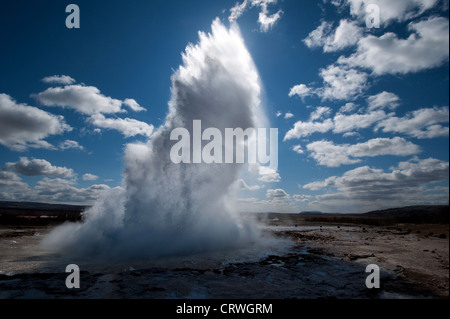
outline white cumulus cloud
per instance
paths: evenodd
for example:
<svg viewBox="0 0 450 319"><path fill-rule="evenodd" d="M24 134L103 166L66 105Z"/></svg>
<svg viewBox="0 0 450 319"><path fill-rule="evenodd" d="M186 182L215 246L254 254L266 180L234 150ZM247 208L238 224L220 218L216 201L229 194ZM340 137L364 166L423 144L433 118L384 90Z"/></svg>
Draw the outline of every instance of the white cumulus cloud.
<svg viewBox="0 0 450 319"><path fill-rule="evenodd" d="M6 163L2 170L4 171L11 172L25 176L40 176L59 177L66 178L74 176L74 171L65 167L54 166L46 160L42 159L34 159L34 158L30 160L26 157L21 157L19 161L14 163L10 162Z"/></svg>
<svg viewBox="0 0 450 319"><path fill-rule="evenodd" d="M393 138L378 138L372 139L366 142L352 145L348 144L337 145L330 141L323 140L314 142L307 145L307 150L311 152L311 157L315 159L319 165L330 167L338 167L342 165L354 164L361 162L360 158L386 155L399 156L405 156L418 154L421 150L419 146L399 137L395 137Z"/></svg>
<svg viewBox="0 0 450 319"><path fill-rule="evenodd" d="M240 189L252 191L258 190L262 188L261 186L257 185L249 186L243 179L239 179L238 181L238 185Z"/></svg>
<svg viewBox="0 0 450 319"><path fill-rule="evenodd" d="M268 189L266 193L266 197L277 200L285 200L290 198L290 197L285 190L281 189Z"/></svg>
<svg viewBox="0 0 450 319"><path fill-rule="evenodd" d="M69 85L64 87L54 87L46 89L45 91L41 92L34 96L40 103L46 106L53 106L68 107L73 109L80 113L89 115L103 113L109 114L114 113L123 112L121 100L116 99L103 95L98 88L92 86L74 85Z"/></svg>
<svg viewBox="0 0 450 319"><path fill-rule="evenodd" d="M408 28L412 33L407 39L400 39L397 34L390 32L386 33L379 37L372 35L362 38L358 43L358 47L356 52L348 57L340 57L338 61L341 64L345 64L351 67L357 67L369 69L376 75L391 74L404 74L428 69L439 66L449 60L449 22L447 18L439 17L432 17L425 20L410 23Z"/></svg>
<svg viewBox="0 0 450 319"><path fill-rule="evenodd" d="M73 84L77 81L76 80L69 76L65 75L55 75L51 76L48 76L43 78L42 80L44 83L53 84L68 85Z"/></svg>
<svg viewBox="0 0 450 319"><path fill-rule="evenodd" d="M376 95L370 96L369 96L367 100L368 104L368 110L370 111L378 109L382 109L387 108L392 110L396 109L399 105L400 99L396 94L384 91Z"/></svg>
<svg viewBox="0 0 450 319"><path fill-rule="evenodd" d="M246 10L252 7L256 7L260 8L260 12L258 18L258 22L260 25L260 30L263 32L268 32L281 17L284 11L280 10L272 14L270 14L268 7L271 4L276 4L278 0L245 0L241 3L237 3L234 7L230 9L229 21L232 22L236 21Z"/></svg>
<svg viewBox="0 0 450 319"><path fill-rule="evenodd" d="M432 158L424 159L414 158L408 161L400 162L397 167L393 167L387 172L381 169L373 168L366 166L362 166L346 172L341 176L333 176L321 181L314 182L304 185L303 188L313 190L319 190L325 188L335 188L339 192L317 196L323 200L341 200L345 201L354 200L363 200L374 203L381 200L384 201L392 200L396 202L403 202L402 198L410 198L411 195L419 199L424 192L427 185L438 182L447 180L449 175L449 163L444 161Z"/></svg>
<svg viewBox="0 0 450 319"><path fill-rule="evenodd" d="M429 10L436 6L439 2L439 0L394 0L396 1L388 0L348 0L344 1L350 6L350 11L353 16L361 20L365 20L367 15L366 8L371 4L377 5L380 10L380 18L382 24L389 24L394 21L399 22L403 22L419 16L428 10Z"/></svg>
<svg viewBox="0 0 450 319"><path fill-rule="evenodd" d="M311 115L310 117L311 121L322 119L323 117L327 117L331 114L332 108L320 106L316 108L316 109Z"/></svg>
<svg viewBox="0 0 450 319"><path fill-rule="evenodd" d="M123 102L123 104L127 106L132 110L136 112L138 112L145 111L146 109L139 105L136 100L132 99L125 99Z"/></svg>
<svg viewBox="0 0 450 319"><path fill-rule="evenodd" d="M366 84L368 79L368 74L364 72L354 69L345 67L341 65L331 65L320 71L320 75L323 79L324 84L323 88L319 89L318 94L323 100L350 100L354 99L363 93L366 88Z"/></svg>
<svg viewBox="0 0 450 319"><path fill-rule="evenodd" d="M304 151L301 146L302 145L296 145L294 146L293 146L292 150L298 154L303 154L304 152Z"/></svg>
<svg viewBox="0 0 450 319"><path fill-rule="evenodd" d="M357 107L357 105L355 103L349 102L347 103L339 109L339 112L342 113L350 113L354 111Z"/></svg>
<svg viewBox="0 0 450 319"><path fill-rule="evenodd" d="M424 139L449 136L449 126L442 126L441 123L449 123L449 108L447 107L422 108L409 113L403 117L390 117L380 122L376 127L376 129L382 129L383 132L388 133L400 133L421 139Z"/></svg>
<svg viewBox="0 0 450 319"><path fill-rule="evenodd" d="M289 119L294 117L294 114L290 112L286 112L288 113L285 113L284 119Z"/></svg>
<svg viewBox="0 0 450 319"><path fill-rule="evenodd" d="M310 96L311 95L315 93L308 87L304 84L300 84L291 88L289 95L289 97L293 97L293 96L297 95L300 97Z"/></svg>
<svg viewBox="0 0 450 319"><path fill-rule="evenodd" d="M334 128L334 124L331 119L327 119L323 122L307 122L299 121L295 123L293 128L287 132L284 138L284 141L308 136L314 133L326 133Z"/></svg>
<svg viewBox="0 0 450 319"><path fill-rule="evenodd" d="M355 21L351 21L344 19L340 21L340 22L338 27L332 32L332 23L324 21L321 24L318 28L312 31L304 41L305 44L310 48L323 47L323 52L334 52L356 45L356 44L362 35L362 31Z"/></svg>
<svg viewBox="0 0 450 319"><path fill-rule="evenodd" d="M92 124L100 128L116 130L123 134L126 137L133 137L139 135L150 137L152 134L154 129L153 125L148 124L134 119L126 118L125 119L119 118L107 118L101 114L96 114L91 116L88 120Z"/></svg>
<svg viewBox="0 0 450 319"><path fill-rule="evenodd" d="M38 148L55 149L55 147L44 140L48 136L61 134L73 130L70 126L66 124L63 117L50 114L38 108L24 104L19 104L7 94L0 94L0 144L16 151L24 151L28 148Z"/></svg>
<svg viewBox="0 0 450 319"><path fill-rule="evenodd" d="M85 174L84 173L82 177L83 181L93 181L98 179L98 176L88 173Z"/></svg>
<svg viewBox="0 0 450 319"><path fill-rule="evenodd" d="M380 110L366 113L358 114L343 114L339 113L335 115L334 120L334 124L333 133L343 133L361 129L365 129L371 127L376 123L386 118L392 114L386 114L384 111Z"/></svg>
<svg viewBox="0 0 450 319"><path fill-rule="evenodd" d="M284 141L306 137L315 133L325 133L332 131L335 133L343 133L352 132L355 130L365 129L371 127L376 123L392 115L380 110L381 111L374 111L362 114L349 114L337 113L332 119L328 118L321 122L312 120L306 122L302 121L299 121L295 123L293 128L287 132L284 138ZM316 110L313 114L313 118L317 118L318 114L315 114ZM321 112L325 110L328 114L328 110L322 108Z"/></svg>
<svg viewBox="0 0 450 319"><path fill-rule="evenodd" d="M50 202L73 203L91 203L97 199L104 191L110 190L109 186L101 184L92 186L85 188L77 188L74 181L58 178L51 178L45 177L34 186L33 197L42 201Z"/></svg>
<svg viewBox="0 0 450 319"><path fill-rule="evenodd" d="M28 184L22 182L21 178L13 172L5 171L0 170L0 200L11 200L9 201L17 200L23 200L25 195L30 191Z"/></svg>
<svg viewBox="0 0 450 319"><path fill-rule="evenodd" d="M78 141L69 140L65 140L58 145L61 150L73 149L84 150L84 147L77 142Z"/></svg>

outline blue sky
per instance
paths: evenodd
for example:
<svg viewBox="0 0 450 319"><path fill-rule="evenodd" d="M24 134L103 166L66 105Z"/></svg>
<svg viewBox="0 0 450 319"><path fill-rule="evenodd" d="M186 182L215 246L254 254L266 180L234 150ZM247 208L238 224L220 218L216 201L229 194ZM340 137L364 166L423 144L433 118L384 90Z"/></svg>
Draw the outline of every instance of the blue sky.
<svg viewBox="0 0 450 319"><path fill-rule="evenodd" d="M447 204L449 193L448 169L449 165L449 95L448 2L435 0L366 1L362 0L306 1L282 0L216 1L71 1L80 7L81 29L68 29L65 25L67 1L24 1L2 2L0 14L0 175L0 200L18 200L63 203L91 204L102 191L121 186L124 150L127 144L146 141L164 121L171 95L171 76L182 62L181 55L187 44L198 42L198 31L210 32L212 22L217 16L226 26L233 18L238 23L247 47L258 69L264 90L262 99L271 126L279 129L279 171L257 177L244 171L236 201L241 211L286 211L319 210L329 212L362 212L374 209L421 204ZM380 28L367 28L365 7L370 3L377 4L380 11Z"/></svg>

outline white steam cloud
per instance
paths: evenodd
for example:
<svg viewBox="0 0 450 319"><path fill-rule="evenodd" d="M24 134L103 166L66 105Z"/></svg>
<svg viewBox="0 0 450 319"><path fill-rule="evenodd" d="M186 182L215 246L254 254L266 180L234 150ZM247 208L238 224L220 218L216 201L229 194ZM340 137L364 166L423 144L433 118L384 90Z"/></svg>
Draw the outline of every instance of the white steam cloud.
<svg viewBox="0 0 450 319"><path fill-rule="evenodd" d="M217 18L212 25L212 33L199 33L198 45L188 45L182 57L184 62L172 76L172 95L169 105L169 113L164 124L158 128L147 144L129 144L126 149L123 188L113 189L97 202L86 213L84 224L67 224L57 228L45 238L44 244L48 247L84 254L100 255L111 258L149 258L175 254L186 254L241 246L254 239L257 233L254 227L240 218L228 204L228 197L239 177L242 164L173 164L170 158L170 151L176 141L170 141L170 133L175 128L183 127L192 132L193 120L202 120L202 127L215 127L223 132L227 128L237 128L262 127L266 124L260 101L261 86L258 72L250 55L246 48L237 24L233 22L229 30Z"/></svg>

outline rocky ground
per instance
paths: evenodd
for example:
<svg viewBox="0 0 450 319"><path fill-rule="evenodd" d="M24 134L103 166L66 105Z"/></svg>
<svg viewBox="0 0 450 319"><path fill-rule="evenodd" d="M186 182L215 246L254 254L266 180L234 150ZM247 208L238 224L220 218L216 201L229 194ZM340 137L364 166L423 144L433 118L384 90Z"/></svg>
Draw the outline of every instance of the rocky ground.
<svg viewBox="0 0 450 319"><path fill-rule="evenodd" d="M373 227L361 226L357 227L325 226L318 229L297 231L286 231L282 233L291 237L296 241L321 250L327 255L341 260L363 264L375 264L400 280L412 284L418 289L424 289L429 291L428 296L449 298L449 252L448 225L405 225L392 227Z"/></svg>
<svg viewBox="0 0 450 319"><path fill-rule="evenodd" d="M65 285L66 276L65 267L71 261L60 256L50 255L37 247L43 235L50 230L46 227L24 228L17 227L0 229L0 298L119 298L194 299L213 298L236 299L246 298L255 299L302 299L335 298L345 299L370 298L448 298L449 273L448 268L448 226L433 226L434 234L427 228L415 229L396 227L375 228L348 226L322 226L300 227L271 226L268 230L281 238L289 238L290 243L282 242L282 250L275 247L257 253L253 250L179 257L174 259L148 263L139 262L109 265L83 261L78 262L81 270L81 289L67 289ZM365 265L376 263L381 269L381 289L368 289L365 285ZM438 237L446 232L446 238Z"/></svg>

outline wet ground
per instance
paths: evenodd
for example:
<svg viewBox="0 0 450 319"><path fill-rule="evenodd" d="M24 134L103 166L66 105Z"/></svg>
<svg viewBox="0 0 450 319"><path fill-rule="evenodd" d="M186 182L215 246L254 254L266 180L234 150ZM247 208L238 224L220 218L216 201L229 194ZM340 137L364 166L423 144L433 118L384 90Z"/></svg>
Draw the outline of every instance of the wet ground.
<svg viewBox="0 0 450 319"><path fill-rule="evenodd" d="M269 242L263 246L248 247L244 249L191 256L181 256L152 262L104 263L82 260L72 260L66 257L50 254L39 248L39 242L50 229L45 227L25 228L0 228L0 298L141 298L164 299L243 299L306 299L329 298L349 299L384 298L448 298L448 238L427 237L415 232L404 232L397 229L339 226L313 227L269 227L268 231L286 240ZM65 266L71 263L79 264L81 270L80 289L68 289L65 284L66 279ZM375 263L381 268L380 289L368 289L364 283L369 274L365 273L366 265Z"/></svg>

